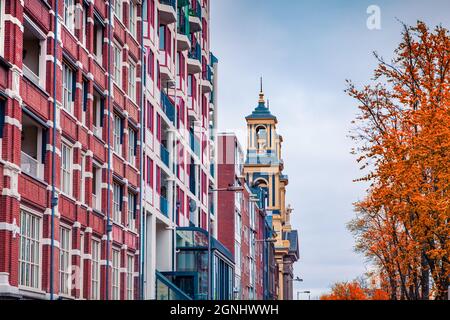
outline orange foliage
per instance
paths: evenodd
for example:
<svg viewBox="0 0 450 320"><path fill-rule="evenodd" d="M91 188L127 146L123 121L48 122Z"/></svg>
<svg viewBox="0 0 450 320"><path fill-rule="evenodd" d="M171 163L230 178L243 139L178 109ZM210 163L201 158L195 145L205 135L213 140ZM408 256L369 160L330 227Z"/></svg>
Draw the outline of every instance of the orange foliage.
<svg viewBox="0 0 450 320"><path fill-rule="evenodd" d="M320 300L369 300L364 289L360 286L358 282L354 281L349 283L347 282L338 283L333 286L331 294L322 296Z"/></svg>
<svg viewBox="0 0 450 320"><path fill-rule="evenodd" d="M366 174L360 181L371 182L366 198L355 204L357 218L348 226L357 239L356 249L364 254L377 267L384 286L391 299L429 299L432 295L437 299L447 298L450 274L450 187L450 38L448 30L440 26L431 31L423 22L418 22L415 27L404 26L403 36L392 61L387 62L376 54L379 64L375 71L375 84L358 89L349 81L347 93L358 101L360 113L354 122L355 126L351 137L358 145L353 151ZM433 287L429 287L431 275Z"/></svg>

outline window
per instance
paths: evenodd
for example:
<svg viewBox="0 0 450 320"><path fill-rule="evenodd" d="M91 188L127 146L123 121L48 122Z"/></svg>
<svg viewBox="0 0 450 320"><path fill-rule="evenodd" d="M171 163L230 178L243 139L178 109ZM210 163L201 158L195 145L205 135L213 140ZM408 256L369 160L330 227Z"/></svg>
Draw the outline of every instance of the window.
<svg viewBox="0 0 450 320"><path fill-rule="evenodd" d="M136 156L137 144L136 131L133 129L129 129L128 142L128 153L129 161L132 166L135 166L136 164Z"/></svg>
<svg viewBox="0 0 450 320"><path fill-rule="evenodd" d="M119 224L121 224L122 219L121 219L122 199L122 188L119 184L115 183L113 185L113 221Z"/></svg>
<svg viewBox="0 0 450 320"><path fill-rule="evenodd" d="M41 218L21 209L20 216L20 236L19 259L19 285L31 288L38 289L40 288L40 265L41 253L40 249L41 227Z"/></svg>
<svg viewBox="0 0 450 320"><path fill-rule="evenodd" d="M46 43L46 35L41 31L37 27L27 16L24 16L24 24L22 56L23 60L23 72L25 77L40 87L45 87L45 80L46 56L47 52Z"/></svg>
<svg viewBox="0 0 450 320"><path fill-rule="evenodd" d="M64 194L71 196L72 194L72 150L69 146L64 143L62 144L61 153L61 189Z"/></svg>
<svg viewBox="0 0 450 320"><path fill-rule="evenodd" d="M75 28L75 7L74 0L64 0L64 24L67 28L69 31L73 33Z"/></svg>
<svg viewBox="0 0 450 320"><path fill-rule="evenodd" d="M122 120L119 116L115 115L114 116L114 125L113 136L114 150L118 155L122 155L122 147L123 127Z"/></svg>
<svg viewBox="0 0 450 320"><path fill-rule="evenodd" d="M85 48L87 44L87 37L88 19L88 7L85 5L83 5L82 20L82 28L81 33L82 31L82 43Z"/></svg>
<svg viewBox="0 0 450 320"><path fill-rule="evenodd" d="M92 114L93 112L92 118L93 116L93 132L95 136L101 139L102 139L103 115L104 117L104 98L96 91L95 90L93 97L93 107Z"/></svg>
<svg viewBox="0 0 450 320"><path fill-rule="evenodd" d="M94 29L93 36L94 40L93 44L94 44L93 52L97 62L101 65L103 64L103 43L104 27L103 25L98 18L94 18Z"/></svg>
<svg viewBox="0 0 450 320"><path fill-rule="evenodd" d="M60 227L60 265L59 269L60 281L60 293L64 295L70 295L71 287L69 283L71 276L71 258L70 254L71 246L71 230L64 227Z"/></svg>
<svg viewBox="0 0 450 320"><path fill-rule="evenodd" d="M101 212L101 180L102 182L101 175L101 170L100 166L94 163L93 166L92 187L92 205L93 209Z"/></svg>
<svg viewBox="0 0 450 320"><path fill-rule="evenodd" d="M132 1L130 1L129 4L129 30L132 36L136 38L136 33L137 25L136 27L137 13L137 9L136 4Z"/></svg>
<svg viewBox="0 0 450 320"><path fill-rule="evenodd" d="M136 65L132 62L130 60L129 66L128 85L128 95L133 102L137 101L136 100Z"/></svg>
<svg viewBox="0 0 450 320"><path fill-rule="evenodd" d="M5 101L1 99L0 100L0 160L2 157L2 140L4 133L5 115ZM22 125L22 131L23 129L23 123ZM1 0L0 0L0 4L1 2Z"/></svg>
<svg viewBox="0 0 450 320"><path fill-rule="evenodd" d="M63 108L68 112L73 115L73 111L75 92L75 84L74 73L72 69L67 65L63 63Z"/></svg>
<svg viewBox="0 0 450 320"><path fill-rule="evenodd" d="M122 48L121 48L116 44L114 44L114 63L113 67L114 73L114 80L116 84L119 88L122 88L122 81L121 77L122 71Z"/></svg>
<svg viewBox="0 0 450 320"><path fill-rule="evenodd" d="M120 300L120 251L113 248L112 253L112 300Z"/></svg>
<svg viewBox="0 0 450 320"><path fill-rule="evenodd" d="M154 74L155 64L154 66L155 61L154 54L152 50L149 50L148 63L148 74L150 79L153 80L154 80Z"/></svg>
<svg viewBox="0 0 450 320"><path fill-rule="evenodd" d="M100 241L96 240L97 239L92 239L92 253L91 276L91 293L90 295L92 300L99 300L100 298L100 250L101 246Z"/></svg>
<svg viewBox="0 0 450 320"><path fill-rule="evenodd" d="M136 195L130 192L129 194L128 192L128 228L131 230L135 230L135 225L136 205Z"/></svg>
<svg viewBox="0 0 450 320"><path fill-rule="evenodd" d="M153 133L154 127L154 108L152 104L150 103L148 103L147 106L147 127L149 130L149 131Z"/></svg>
<svg viewBox="0 0 450 320"><path fill-rule="evenodd" d="M152 188L153 188L153 160L149 157L147 157L147 185Z"/></svg>
<svg viewBox="0 0 450 320"><path fill-rule="evenodd" d="M87 126L86 115L88 100L89 87L88 82L87 80L83 79L82 90L82 124L85 126Z"/></svg>
<svg viewBox="0 0 450 320"><path fill-rule="evenodd" d="M127 300L134 300L134 257L128 254L127 259Z"/></svg>
<svg viewBox="0 0 450 320"><path fill-rule="evenodd" d="M118 20L121 21L122 21L123 17L123 5L122 0L114 0L114 13Z"/></svg>
<svg viewBox="0 0 450 320"><path fill-rule="evenodd" d="M46 141L48 133L48 130L29 116L24 112L22 116L21 149L21 168L23 172L37 179L44 180L44 166L46 150Z"/></svg>
<svg viewBox="0 0 450 320"><path fill-rule="evenodd" d="M79 195L80 201L83 205L85 202L85 195L86 191L85 187L86 173L86 154L84 153L82 153L81 158L81 166L80 171L81 177L80 196Z"/></svg>
<svg viewBox="0 0 450 320"><path fill-rule="evenodd" d="M164 25L160 25L159 30L159 50L161 51L165 51L166 49L166 37L165 30L166 30Z"/></svg>

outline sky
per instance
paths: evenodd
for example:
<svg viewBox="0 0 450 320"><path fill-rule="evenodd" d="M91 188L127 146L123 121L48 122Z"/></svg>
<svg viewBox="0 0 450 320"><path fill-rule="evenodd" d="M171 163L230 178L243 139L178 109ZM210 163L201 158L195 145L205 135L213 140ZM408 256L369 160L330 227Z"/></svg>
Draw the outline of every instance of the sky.
<svg viewBox="0 0 450 320"><path fill-rule="evenodd" d="M450 1L446 0L279 0L211 0L211 49L219 59L218 86L219 130L237 133L242 145L246 145L245 118L257 105L260 75L264 77L264 90L272 112L279 120L278 131L284 137L283 154L286 172L290 179L286 200L295 209L291 222L300 234L300 260L295 266L295 275L303 279L303 283L295 283L295 291L311 291L311 298L315 299L329 291L332 284L338 281L349 281L366 273L367 264L362 256L353 251L354 239L345 226L354 216L353 203L363 198L367 185L352 182L361 175L355 157L350 154L352 143L347 135L357 112L357 104L344 93L346 79L350 79L358 85L369 84L376 62L373 56L374 50L389 60L400 39L401 25L398 20L412 25L419 19L433 26L440 24L450 29ZM371 5L376 5L380 13L379 24L369 24L375 28L368 29L367 20L373 17L374 11L366 12ZM307 294L300 294L299 299L307 299Z"/></svg>

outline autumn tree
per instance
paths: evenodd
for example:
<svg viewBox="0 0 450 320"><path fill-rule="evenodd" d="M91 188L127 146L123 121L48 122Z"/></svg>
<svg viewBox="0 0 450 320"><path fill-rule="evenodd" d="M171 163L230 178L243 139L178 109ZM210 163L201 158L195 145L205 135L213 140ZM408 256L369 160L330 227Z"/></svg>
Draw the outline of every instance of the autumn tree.
<svg viewBox="0 0 450 320"><path fill-rule="evenodd" d="M357 217L349 226L356 237L358 250L375 264L389 282L391 299L427 299L431 296L440 299L447 299L450 271L449 255L450 251L450 149L450 39L448 30L440 25L431 30L420 20L415 26L403 26L402 40L394 54L394 58L388 62L375 53L379 64L375 71L374 83L359 89L352 83L348 81L347 93L358 102L360 112L355 121L351 136L356 144L354 151L362 168L367 173L359 180L370 182L366 198L356 204ZM430 290L430 275L432 286Z"/></svg>
<svg viewBox="0 0 450 320"><path fill-rule="evenodd" d="M332 286L331 293L321 296L320 300L360 300L358 301L367 300L388 300L389 298L388 293L379 288L372 288L366 285L363 281L359 280L355 280L350 282L338 282Z"/></svg>

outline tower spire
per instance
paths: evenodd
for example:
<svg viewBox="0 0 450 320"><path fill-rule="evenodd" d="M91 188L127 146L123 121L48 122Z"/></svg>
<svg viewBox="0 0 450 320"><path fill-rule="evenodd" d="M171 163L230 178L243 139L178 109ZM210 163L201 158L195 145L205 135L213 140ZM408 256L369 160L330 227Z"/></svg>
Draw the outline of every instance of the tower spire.
<svg viewBox="0 0 450 320"><path fill-rule="evenodd" d="M259 103L265 103L265 101L263 89L263 78L261 75L260 80L260 90L259 99Z"/></svg>

